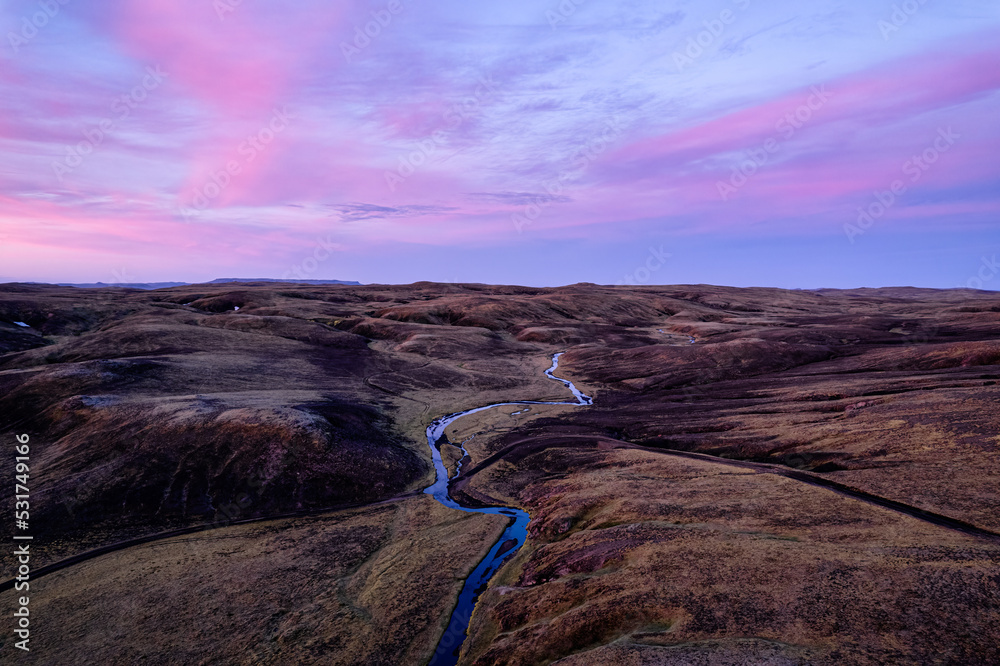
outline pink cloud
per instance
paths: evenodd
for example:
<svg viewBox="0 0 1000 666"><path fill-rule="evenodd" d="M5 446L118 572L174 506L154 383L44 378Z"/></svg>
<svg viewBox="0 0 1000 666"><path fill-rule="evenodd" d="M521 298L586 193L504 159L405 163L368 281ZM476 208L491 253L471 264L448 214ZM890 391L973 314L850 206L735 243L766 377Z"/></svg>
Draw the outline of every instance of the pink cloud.
<svg viewBox="0 0 1000 666"><path fill-rule="evenodd" d="M908 191L930 195L944 189L994 182L1000 175L995 156L1000 147L1000 131L983 132L998 111L987 96L1000 88L1000 70L990 64L1000 61L1000 49L994 48L949 59L936 54L912 58L798 91L658 136L641 138L605 155L574 189L573 198L591 201L569 224L590 224L614 217L635 219L700 214L700 229L740 226L786 218L796 222L867 201L876 189L887 189L894 180L905 180ZM776 141L777 150L740 185L735 185L723 200L718 184L728 184L736 166L748 164L748 151L759 151L769 139ZM914 179L912 158L933 147L940 131L952 127L961 137L940 156L940 165L931 165ZM587 187L611 193L600 202L587 195ZM805 109L799 118L786 119L798 109ZM548 223L563 227L563 223L549 218Z"/></svg>
<svg viewBox="0 0 1000 666"><path fill-rule="evenodd" d="M123 50L136 61L160 66L168 75L169 96L176 112L178 94L194 102L200 113L193 122L198 133L192 135L189 121L186 144L179 147L179 158L186 167L179 198L188 201L233 159L241 163L242 172L213 204L239 203L259 187L271 161L281 152L281 141L276 141L265 150L254 150L253 160L238 151L248 137L266 132L275 110L293 109L316 70L315 65L332 42L346 34L351 16L349 4L308 1L278 6L250 2L187 0L116 0L112 10L95 20L102 27L109 22L110 33ZM338 66L340 59L327 59L323 67Z"/></svg>
<svg viewBox="0 0 1000 666"><path fill-rule="evenodd" d="M822 127L837 124L839 135L852 126L864 128L898 121L931 111L967 102L976 97L1000 89L1000 49L993 49L957 58L947 59L938 54L923 55L795 92L782 97L726 114L718 118L654 137L645 137L609 155L605 162L647 168L654 172L659 164L686 164L694 160L732 151L757 147L771 137L781 142L790 132L792 137L806 129L810 132ZM643 175L632 168L624 172L630 178ZM797 109L813 104L796 119Z"/></svg>
<svg viewBox="0 0 1000 666"><path fill-rule="evenodd" d="M228 115L258 114L279 102L288 91L306 60L314 56L313 50L329 38L345 18L344 4L338 3L301 2L268 10L255 3L204 2L200 0L118 0L119 10L113 14L114 30L124 48L134 57L142 61L161 64L170 76L198 99L212 105Z"/></svg>

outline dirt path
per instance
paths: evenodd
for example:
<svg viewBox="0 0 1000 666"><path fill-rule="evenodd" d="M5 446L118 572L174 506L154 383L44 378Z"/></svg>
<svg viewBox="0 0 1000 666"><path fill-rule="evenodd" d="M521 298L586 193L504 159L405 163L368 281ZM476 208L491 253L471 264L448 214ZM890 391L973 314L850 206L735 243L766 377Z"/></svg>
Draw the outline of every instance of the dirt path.
<svg viewBox="0 0 1000 666"><path fill-rule="evenodd" d="M788 468L780 465L720 458L706 454L643 446L610 438L579 435L569 435L551 439L535 438L518 441L491 456L467 471L455 485L454 491L460 491L475 474L498 461L509 456L520 458L547 448L578 445L579 440L589 440L599 446L602 442L618 448L627 448L753 470L759 473L774 474L810 485L821 487L841 495L872 504L942 527L978 537L1000 542L1000 534L961 520L926 510L848 486L816 474Z"/></svg>
<svg viewBox="0 0 1000 666"><path fill-rule="evenodd" d="M29 577L32 581L44 576L101 556L140 545L186 535L220 529L232 526L303 517L321 516L353 509L373 507L420 496L421 491L411 491L391 498L375 502L344 505L337 507L305 511L262 517L199 525L162 532L110 544L69 557L32 571ZM13 589L16 580L10 579L0 583L0 592Z"/></svg>

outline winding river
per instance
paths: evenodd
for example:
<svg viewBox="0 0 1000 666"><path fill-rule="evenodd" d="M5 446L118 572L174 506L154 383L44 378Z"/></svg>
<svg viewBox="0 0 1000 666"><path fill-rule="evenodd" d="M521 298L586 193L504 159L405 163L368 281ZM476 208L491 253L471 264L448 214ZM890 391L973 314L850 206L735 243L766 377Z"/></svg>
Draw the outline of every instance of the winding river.
<svg viewBox="0 0 1000 666"><path fill-rule="evenodd" d="M449 495L449 477L440 452L440 447L448 442L445 433L448 426L463 416L502 406L545 405L593 405L592 398L582 393L572 382L555 376L561 352L553 356L551 367L545 371L546 376L565 385L572 393L575 398L574 402L520 401L496 403L448 415L437 419L428 426L426 433L436 471L436 481L424 491L445 506L462 512L504 515L512 521L488 553L466 580L449 623L430 662L430 666L452 666L457 663L460 650L466 637L473 609L479 596L485 589L490 579L508 559L516 553L525 541L530 517L528 513L518 508L508 507L475 508L462 506ZM461 462L455 476L460 473ZM468 452L461 446L464 454Z"/></svg>

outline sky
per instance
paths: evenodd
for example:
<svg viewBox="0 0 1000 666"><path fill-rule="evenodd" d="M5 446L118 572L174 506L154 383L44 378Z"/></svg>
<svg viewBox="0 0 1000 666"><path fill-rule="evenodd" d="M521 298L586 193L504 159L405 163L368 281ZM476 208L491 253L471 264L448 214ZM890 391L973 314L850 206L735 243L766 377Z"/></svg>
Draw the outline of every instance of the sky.
<svg viewBox="0 0 1000 666"><path fill-rule="evenodd" d="M85 282L205 281L221 277L359 280L364 283L473 282L553 286L583 282L606 284L714 284L798 288L900 286L1000 288L1000 4L993 0L677 0L338 1L184 0L0 0L0 281Z"/></svg>

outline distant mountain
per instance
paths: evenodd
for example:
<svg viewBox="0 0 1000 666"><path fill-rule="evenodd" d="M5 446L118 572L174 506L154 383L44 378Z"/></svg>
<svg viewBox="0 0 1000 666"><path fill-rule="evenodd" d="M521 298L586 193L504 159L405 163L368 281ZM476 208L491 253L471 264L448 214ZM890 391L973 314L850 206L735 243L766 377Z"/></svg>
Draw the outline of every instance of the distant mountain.
<svg viewBox="0 0 1000 666"><path fill-rule="evenodd" d="M58 286L74 287L81 288L105 288L114 287L147 290L152 290L171 287L184 286L188 284L183 282L168 282L146 283L108 283L99 282L95 283L58 283Z"/></svg>
<svg viewBox="0 0 1000 666"><path fill-rule="evenodd" d="M356 281L289 279L257 278L220 278L204 284L247 283L257 282L320 285L348 285L358 286L362 284ZM131 283L108 283L99 282L95 283L58 283L58 286L85 288L104 288L115 287L129 289L152 290L183 286L189 286L197 283L175 282Z"/></svg>
<svg viewBox="0 0 1000 666"><path fill-rule="evenodd" d="M361 283L356 281L324 280L292 279L252 278L220 278L212 281L208 284L239 282L273 282L303 284L322 285L329 285L333 284L361 286Z"/></svg>

